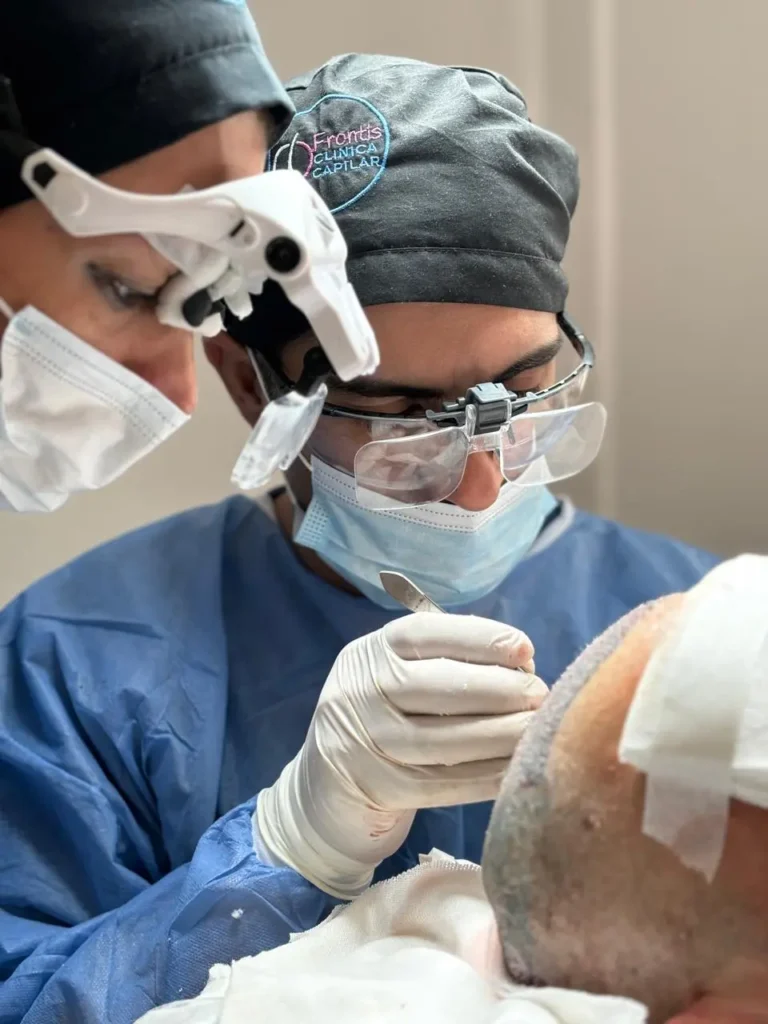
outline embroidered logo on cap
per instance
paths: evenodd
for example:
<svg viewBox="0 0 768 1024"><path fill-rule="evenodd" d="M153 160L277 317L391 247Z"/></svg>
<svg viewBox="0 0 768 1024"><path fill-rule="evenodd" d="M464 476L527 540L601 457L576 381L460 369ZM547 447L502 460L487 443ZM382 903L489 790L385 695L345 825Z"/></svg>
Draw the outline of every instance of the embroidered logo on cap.
<svg viewBox="0 0 768 1024"><path fill-rule="evenodd" d="M336 93L323 96L308 109L297 112L286 134L270 153L269 170L290 169L299 170L314 184L333 213L339 212L360 200L379 180L386 169L390 146L390 127L384 115L370 102L360 97Z"/></svg>

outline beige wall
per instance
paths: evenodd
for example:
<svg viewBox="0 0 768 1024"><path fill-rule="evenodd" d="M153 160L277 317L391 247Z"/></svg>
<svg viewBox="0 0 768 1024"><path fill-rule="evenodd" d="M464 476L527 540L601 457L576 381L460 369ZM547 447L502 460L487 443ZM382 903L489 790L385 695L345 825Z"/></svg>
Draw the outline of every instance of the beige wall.
<svg viewBox="0 0 768 1024"><path fill-rule="evenodd" d="M621 455L616 484L622 516L728 551L746 548L768 551L768 392L768 338L765 326L768 147L765 111L768 83L764 46L768 33L768 5L760 0L733 0L729 2L620 3L620 39L618 171L621 192L619 301L616 328L621 354L616 396L624 408L618 422L617 449ZM642 398L653 390L659 396L649 417Z"/></svg>
<svg viewBox="0 0 768 1024"><path fill-rule="evenodd" d="M764 242L768 218L768 136L765 117L768 73L762 50L768 31L768 5L762 0L645 0L641 3L599 0L394 0L378 5L342 0L274 4L255 0L254 7L268 51L285 77L349 49L389 52L436 61L495 66L517 80L527 92L535 115L570 138L581 151L584 193L568 260L573 286L571 309L596 340L601 364L595 390L611 408L610 435L597 467L570 488L582 503L637 525L667 531L726 553L746 548L768 551L768 476L766 472L768 344L763 327ZM0 513L0 600L91 544L158 517L229 494L228 473L246 433L213 375L202 367L200 408L190 425L132 473L102 493L80 497L52 516L22 518Z"/></svg>

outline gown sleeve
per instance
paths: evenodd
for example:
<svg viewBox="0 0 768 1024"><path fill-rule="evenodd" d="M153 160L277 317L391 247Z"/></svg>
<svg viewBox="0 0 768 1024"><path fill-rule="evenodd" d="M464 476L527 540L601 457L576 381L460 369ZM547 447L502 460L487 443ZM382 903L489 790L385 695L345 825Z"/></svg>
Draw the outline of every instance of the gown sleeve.
<svg viewBox="0 0 768 1024"><path fill-rule="evenodd" d="M41 614L27 615L21 598L0 614L0 1024L128 1024L160 1003L196 995L205 987L210 966L271 948L319 922L336 902L291 870L266 864L257 854L252 819L255 797L220 816L217 807L220 744L199 739L222 731L215 706L189 700L190 672L169 662L167 645L147 630L90 619L87 625ZM174 709L153 698L165 688L174 694ZM204 722L184 735L185 713ZM196 686L213 688L211 677L198 673ZM110 651L101 661L95 651Z"/></svg>

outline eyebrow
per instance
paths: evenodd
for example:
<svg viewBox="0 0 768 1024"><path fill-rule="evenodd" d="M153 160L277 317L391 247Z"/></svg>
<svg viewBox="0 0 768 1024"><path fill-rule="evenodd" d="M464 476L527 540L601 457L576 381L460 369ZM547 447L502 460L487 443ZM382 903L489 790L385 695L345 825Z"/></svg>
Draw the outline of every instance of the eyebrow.
<svg viewBox="0 0 768 1024"><path fill-rule="evenodd" d="M380 398L400 397L418 399L442 398L446 392L442 389L418 387L389 380L370 380L360 378L347 382L342 381L333 373L326 381L329 390L361 397ZM563 344L563 336L559 337L536 348L517 360L493 378L493 383L501 383L525 372L545 366L557 356Z"/></svg>

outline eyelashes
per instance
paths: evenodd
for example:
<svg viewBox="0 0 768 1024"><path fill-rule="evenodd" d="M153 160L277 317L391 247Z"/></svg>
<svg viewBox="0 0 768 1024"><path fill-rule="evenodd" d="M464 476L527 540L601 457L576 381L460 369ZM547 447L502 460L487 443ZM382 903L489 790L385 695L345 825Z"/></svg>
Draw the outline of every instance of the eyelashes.
<svg viewBox="0 0 768 1024"><path fill-rule="evenodd" d="M150 292L141 289L127 281L122 277L97 264L89 262L86 266L86 272L92 284L96 287L113 309L117 311L131 311L140 310L153 311L156 306L159 289Z"/></svg>

